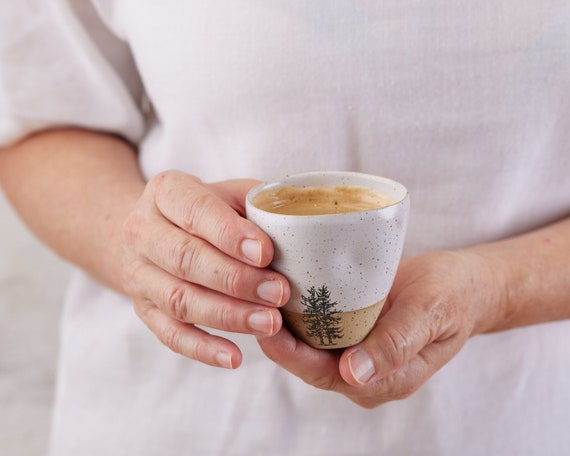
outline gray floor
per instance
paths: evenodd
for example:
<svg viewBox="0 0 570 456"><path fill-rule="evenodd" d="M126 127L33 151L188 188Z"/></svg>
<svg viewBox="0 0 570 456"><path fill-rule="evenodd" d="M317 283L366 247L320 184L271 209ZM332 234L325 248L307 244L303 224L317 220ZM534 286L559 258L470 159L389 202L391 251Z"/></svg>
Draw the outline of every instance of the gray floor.
<svg viewBox="0 0 570 456"><path fill-rule="evenodd" d="M0 454L10 456L33 456L46 454L49 432L57 351L58 325L64 288L69 272L69 267L35 239L21 223L0 192Z"/></svg>

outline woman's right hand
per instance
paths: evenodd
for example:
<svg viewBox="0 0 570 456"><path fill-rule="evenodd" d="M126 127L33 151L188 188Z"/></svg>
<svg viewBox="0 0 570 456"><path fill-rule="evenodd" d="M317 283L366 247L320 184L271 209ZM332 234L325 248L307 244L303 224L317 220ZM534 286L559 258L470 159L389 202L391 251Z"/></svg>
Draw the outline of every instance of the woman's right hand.
<svg viewBox="0 0 570 456"><path fill-rule="evenodd" d="M195 177L178 171L166 171L152 178L123 226L122 285L133 300L136 312L158 339L174 351L193 359L215 366L237 368L243 359L239 349L232 341L210 334L196 325L225 331L250 334L263 337L275 335L283 325L278 307L287 302L290 294L289 284L283 276L267 268L273 257L273 247L271 241L260 228L244 218L244 202L247 191L258 182L251 180L234 180L211 184L205 184Z"/></svg>

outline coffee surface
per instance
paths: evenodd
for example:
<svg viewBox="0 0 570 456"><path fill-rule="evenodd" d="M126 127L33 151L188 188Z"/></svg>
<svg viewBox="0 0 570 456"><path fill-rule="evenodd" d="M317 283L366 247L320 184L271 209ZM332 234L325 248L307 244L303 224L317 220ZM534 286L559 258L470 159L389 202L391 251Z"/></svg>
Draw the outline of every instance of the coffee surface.
<svg viewBox="0 0 570 456"><path fill-rule="evenodd" d="M253 204L260 209L274 213L288 215L323 215L372 210L388 206L397 203L394 199L385 194L367 188L356 186L325 186L303 187L285 186L275 190L267 190L260 193L253 199Z"/></svg>

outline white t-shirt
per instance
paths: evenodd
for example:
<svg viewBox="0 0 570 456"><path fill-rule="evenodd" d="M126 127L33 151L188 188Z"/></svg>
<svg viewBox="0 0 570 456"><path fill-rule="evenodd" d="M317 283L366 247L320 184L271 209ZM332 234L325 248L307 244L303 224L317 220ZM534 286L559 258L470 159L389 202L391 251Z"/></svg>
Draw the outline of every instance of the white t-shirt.
<svg viewBox="0 0 570 456"><path fill-rule="evenodd" d="M450 249L511 236L570 215L570 6L566 0L401 1L179 0L102 0L90 2L30 0L3 5L0 20L0 144L8 144L37 129L76 125L120 134L139 145L141 168L146 176L174 167L213 181L236 177L273 178L300 171L328 169L365 171L398 179L409 188L412 204L405 256L436 249ZM367 411L342 396L310 387L264 357L252 336L228 335L244 350L244 364L235 371L212 368L176 355L160 344L135 315L127 299L103 288L79 272L70 288L63 318L62 342L52 446L52 456L157 455L558 455L570 452L570 321L552 323L471 338L461 352L410 398Z"/></svg>

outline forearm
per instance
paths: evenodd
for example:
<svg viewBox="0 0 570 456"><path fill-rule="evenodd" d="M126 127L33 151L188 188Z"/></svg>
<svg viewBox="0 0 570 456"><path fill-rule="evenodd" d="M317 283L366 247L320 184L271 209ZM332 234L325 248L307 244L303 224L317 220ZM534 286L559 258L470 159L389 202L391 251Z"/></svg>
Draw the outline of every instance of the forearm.
<svg viewBox="0 0 570 456"><path fill-rule="evenodd" d="M110 135L80 130L61 130L40 133L8 148L0 149L0 184L22 219L37 236L63 258L80 266L102 283L122 292L119 269L121 228L123 221L144 189L144 182L139 170L135 150L123 140Z"/></svg>
<svg viewBox="0 0 570 456"><path fill-rule="evenodd" d="M484 311L474 332L490 332L504 330L516 327L570 318L570 218L561 221L534 231L506 240L480 246L468 250L481 255L489 265L499 297L495 302L495 308L485 311L496 314L491 319Z"/></svg>

